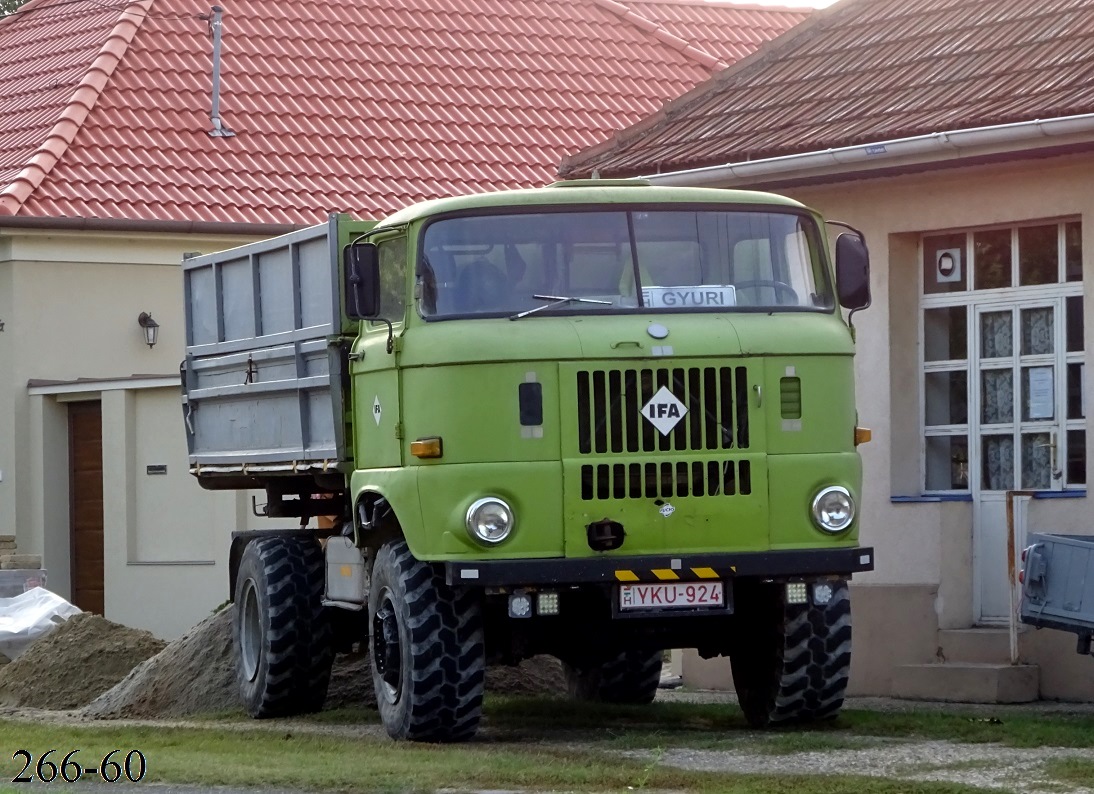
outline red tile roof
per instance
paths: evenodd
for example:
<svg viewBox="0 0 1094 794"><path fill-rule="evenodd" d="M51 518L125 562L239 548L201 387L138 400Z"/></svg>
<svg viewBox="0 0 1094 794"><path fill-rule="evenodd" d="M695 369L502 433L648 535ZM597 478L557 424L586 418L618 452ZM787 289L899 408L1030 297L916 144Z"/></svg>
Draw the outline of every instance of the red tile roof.
<svg viewBox="0 0 1094 794"><path fill-rule="evenodd" d="M596 171L605 176L671 171L862 144L936 132L1094 112L1094 0L842 0L771 43L613 139L564 160L561 170L568 177Z"/></svg>
<svg viewBox="0 0 1094 794"><path fill-rule="evenodd" d="M801 12L748 9L716 3L631 0L239 0L224 4L221 115L235 137L209 137L211 50L206 6L187 0L32 0L0 26L0 215L299 225L318 222L331 210L347 210L364 217L384 215L414 200L549 182L560 159L651 113L666 101L701 82L730 60L805 17Z"/></svg>

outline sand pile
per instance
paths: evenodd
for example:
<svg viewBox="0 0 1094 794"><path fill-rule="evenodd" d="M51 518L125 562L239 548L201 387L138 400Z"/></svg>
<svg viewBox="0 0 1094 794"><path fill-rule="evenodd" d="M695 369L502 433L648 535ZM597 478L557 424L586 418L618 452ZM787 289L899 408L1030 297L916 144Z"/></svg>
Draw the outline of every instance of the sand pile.
<svg viewBox="0 0 1094 794"><path fill-rule="evenodd" d="M91 718L143 718L176 717L212 712L241 711L235 677L231 632L232 607L229 607L200 623L157 655L142 663L114 688L99 697L82 712ZM565 690L560 662L544 656L524 661L519 667L489 668L486 681L487 692L513 694L562 694ZM356 653L338 654L335 659L325 709L353 707L376 707L368 655L362 647Z"/></svg>
<svg viewBox="0 0 1094 794"><path fill-rule="evenodd" d="M143 717L176 717L200 713L242 710L238 702L231 637L232 609L224 609L201 622L158 654L135 667L121 682L89 704L83 713L92 718Z"/></svg>
<svg viewBox="0 0 1094 794"><path fill-rule="evenodd" d="M91 614L78 614L32 645L18 660L0 668L0 705L53 709L83 708L81 714L91 718L161 718L236 711L243 713L238 699L231 634L232 611L230 607L208 618L168 645L144 631L128 628ZM549 657L536 657L516 667L490 667L485 684L489 693L561 695L565 690L560 663ZM336 655L325 709L376 706L368 655L362 647L354 653Z"/></svg>
<svg viewBox="0 0 1094 794"><path fill-rule="evenodd" d="M17 659L0 668L0 705L53 709L72 709L86 705L124 678L136 665L160 652L166 645L148 632L119 625L94 614L84 613L73 616L46 635L33 642Z"/></svg>

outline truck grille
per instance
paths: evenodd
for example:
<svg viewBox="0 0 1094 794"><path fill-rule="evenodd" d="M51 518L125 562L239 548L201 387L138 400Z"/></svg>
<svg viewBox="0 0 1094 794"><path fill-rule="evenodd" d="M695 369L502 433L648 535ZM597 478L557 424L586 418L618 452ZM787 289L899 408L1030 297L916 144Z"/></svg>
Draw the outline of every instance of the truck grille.
<svg viewBox="0 0 1094 794"><path fill-rule="evenodd" d="M749 448L747 369L740 366L578 371L576 379L576 392L578 427L578 446L580 454L640 452L695 451ZM641 409L664 386L687 407L687 413L667 435L663 435L641 415Z"/></svg>
<svg viewBox="0 0 1094 794"><path fill-rule="evenodd" d="M749 460L735 461L687 461L582 465L581 470L581 494L583 500L591 500L717 496L747 495L751 493L751 473Z"/></svg>

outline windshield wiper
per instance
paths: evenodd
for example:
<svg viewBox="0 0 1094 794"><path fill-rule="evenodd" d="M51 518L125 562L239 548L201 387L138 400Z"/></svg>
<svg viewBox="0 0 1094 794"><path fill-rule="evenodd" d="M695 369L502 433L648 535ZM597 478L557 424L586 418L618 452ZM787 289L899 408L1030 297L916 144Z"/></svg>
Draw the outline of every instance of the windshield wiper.
<svg viewBox="0 0 1094 794"><path fill-rule="evenodd" d="M517 320L535 313L569 303L573 302L606 305L612 305L611 301L593 299L578 297L559 296L535 294L531 297L538 300L545 300L550 302L538 307L515 314L509 317L510 320Z"/></svg>

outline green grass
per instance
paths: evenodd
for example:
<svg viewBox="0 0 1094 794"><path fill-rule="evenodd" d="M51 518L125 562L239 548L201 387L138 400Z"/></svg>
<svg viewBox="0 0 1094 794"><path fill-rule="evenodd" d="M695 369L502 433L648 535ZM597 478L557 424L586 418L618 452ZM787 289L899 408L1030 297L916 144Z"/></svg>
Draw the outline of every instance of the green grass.
<svg viewBox="0 0 1094 794"><path fill-rule="evenodd" d="M869 778L744 775L698 772L659 767L655 758L645 761L619 757L618 752L597 752L594 743L577 750L573 745L550 746L536 743L477 742L461 745L425 745L278 730L175 729L160 727L119 727L106 723L89 726L69 727L0 721L0 741L8 780L22 767L10 758L17 749L28 749L36 758L52 747L64 752L79 748L77 759L85 766L97 763L109 750L141 749L148 761L147 782L196 783L206 785L272 787L338 791L414 792L448 789L510 788L527 790L620 791L635 789L762 794L807 790L816 794L970 794L978 790L966 786L889 781Z"/></svg>
<svg viewBox="0 0 1094 794"><path fill-rule="evenodd" d="M1003 717L984 717L955 706L953 711L889 712L846 710L837 719L808 726L761 732L750 729L736 705L672 702L630 707L523 697L488 697L485 712L485 724L509 741L547 737L563 739L577 735L627 748L663 746L718 750L741 746L746 737L773 753L789 753L860 746L861 737L933 739L974 743L994 743L1023 748L1050 746L1078 748L1094 747L1094 715L1057 713L1013 713Z"/></svg>
<svg viewBox="0 0 1094 794"><path fill-rule="evenodd" d="M37 758L50 747L62 751L52 757L59 763L65 752L79 748L82 765L95 765L110 749L140 749L148 760L148 781L321 790L432 791L439 788L592 791L659 790L764 794L805 790L819 794L964 794L977 790L966 786L838 776L743 775L670 769L657 763L664 754L678 748L729 749L770 755L859 748L902 739L936 739L965 742L994 742L1013 747L1094 747L1094 715L1014 713L1002 718L986 718L958 711L888 712L847 711L836 720L809 727L764 732L751 730L735 705L673 702L631 707L581 703L545 698L488 696L479 740L464 745L427 745L391 742L377 729L377 711L365 708L340 709L287 722L250 720L233 711L205 716L201 728L124 727L108 722L73 727L0 721L0 741L9 777L0 777L0 792L21 766L10 759L17 749L27 749ZM1047 761L1046 774L1059 783L1085 784L1094 777L1094 760ZM622 750L644 751L624 757Z"/></svg>

